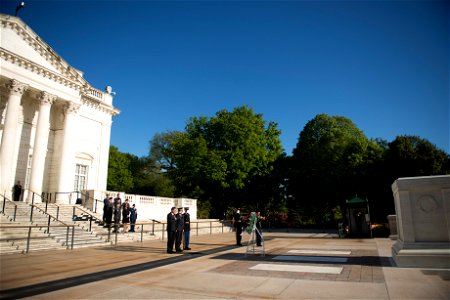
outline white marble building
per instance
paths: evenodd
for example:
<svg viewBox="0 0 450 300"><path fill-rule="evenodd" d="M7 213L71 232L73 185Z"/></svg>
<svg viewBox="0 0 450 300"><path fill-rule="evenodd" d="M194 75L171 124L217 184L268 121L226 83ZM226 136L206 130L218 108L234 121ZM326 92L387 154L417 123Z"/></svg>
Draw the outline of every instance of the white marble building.
<svg viewBox="0 0 450 300"><path fill-rule="evenodd" d="M30 202L33 192L40 196L42 192L56 194L55 202L64 203L68 200L64 193L83 190L106 191L112 117L118 114L119 110L112 105L113 97L110 86L102 91L91 86L83 77L83 73L72 67L19 18L0 13L1 26L0 55L0 167L0 193L11 199L12 189L15 182L21 181L24 189L22 200Z"/></svg>

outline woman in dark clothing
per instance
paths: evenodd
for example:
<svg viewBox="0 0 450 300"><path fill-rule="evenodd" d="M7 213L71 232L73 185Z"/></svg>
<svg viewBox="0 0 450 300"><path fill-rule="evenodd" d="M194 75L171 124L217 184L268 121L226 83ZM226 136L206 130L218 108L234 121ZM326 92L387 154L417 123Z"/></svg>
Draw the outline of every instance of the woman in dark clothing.
<svg viewBox="0 0 450 300"><path fill-rule="evenodd" d="M127 198L125 201L123 204L122 209L122 215L123 231L125 234L128 230L128 225L130 222L130 217L129 219L130 213L130 206Z"/></svg>

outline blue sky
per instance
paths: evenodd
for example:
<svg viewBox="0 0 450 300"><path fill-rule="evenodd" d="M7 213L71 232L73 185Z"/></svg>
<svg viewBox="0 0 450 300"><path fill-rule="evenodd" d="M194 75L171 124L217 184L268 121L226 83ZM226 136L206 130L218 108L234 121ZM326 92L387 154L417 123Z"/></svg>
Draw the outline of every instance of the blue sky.
<svg viewBox="0 0 450 300"><path fill-rule="evenodd" d="M217 111L247 105L263 115L264 120L276 122L282 132L281 139L285 153L291 154L306 123L320 113L349 117L369 138L381 138L391 142L397 135L417 135L449 153L450 124L449 117L449 1L86 1L28 1L18 15L60 55L70 64L85 73L84 77L95 87L101 89L110 84L117 94L113 104L122 111L113 121L111 143L121 151L143 156L148 154L150 141L154 134L172 130L183 130L189 118L197 116L214 116ZM0 0L0 12L13 15L18 1Z"/></svg>

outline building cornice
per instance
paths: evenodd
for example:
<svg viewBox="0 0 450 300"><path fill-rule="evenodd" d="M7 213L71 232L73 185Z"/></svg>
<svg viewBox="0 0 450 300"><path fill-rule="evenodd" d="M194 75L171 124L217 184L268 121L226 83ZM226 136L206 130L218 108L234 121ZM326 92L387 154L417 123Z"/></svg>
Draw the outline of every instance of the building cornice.
<svg viewBox="0 0 450 300"><path fill-rule="evenodd" d="M28 59L11 52L7 50L0 46L0 58L6 61L23 68L36 74L40 76L51 80L58 83L76 90L82 92L84 88L75 78L68 78L59 74L40 65L35 63Z"/></svg>
<svg viewBox="0 0 450 300"><path fill-rule="evenodd" d="M108 105L106 105L102 102L96 99L85 96L81 98L81 102L83 105L111 115L114 116L119 114L120 110Z"/></svg>
<svg viewBox="0 0 450 300"><path fill-rule="evenodd" d="M64 76L74 81L78 81L81 83L87 83L85 79L82 76L82 72L72 67L46 43L29 27L19 18L3 14L0 15L1 24L2 28L10 28L13 30L38 53L55 68L59 72Z"/></svg>
<svg viewBox="0 0 450 300"><path fill-rule="evenodd" d="M10 63L42 77L74 90L78 92L84 105L91 107L110 114L114 116L121 112L110 104L111 99L106 98L112 96L94 88L82 77L82 72L72 67L64 60L30 28L19 18L3 14L0 14L1 28L10 28L41 56L54 67L56 71L51 70L24 57L10 51L0 46L0 59Z"/></svg>
<svg viewBox="0 0 450 300"><path fill-rule="evenodd" d="M75 90L79 92L83 104L88 106L110 114L114 116L120 113L120 111L112 106L105 103L104 96L105 98L105 93L99 90L86 85L84 86L77 82L69 79L27 59L0 47L0 58L6 62L9 62L19 67L23 68L40 76Z"/></svg>

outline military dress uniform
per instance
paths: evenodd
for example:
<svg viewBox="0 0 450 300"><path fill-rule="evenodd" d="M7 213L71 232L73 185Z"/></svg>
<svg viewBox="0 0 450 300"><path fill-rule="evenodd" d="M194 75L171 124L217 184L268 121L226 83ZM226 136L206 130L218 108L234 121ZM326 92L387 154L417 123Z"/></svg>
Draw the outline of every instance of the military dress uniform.
<svg viewBox="0 0 450 300"><path fill-rule="evenodd" d="M187 250L191 250L191 248L189 248L190 238L190 215L188 212L189 208L185 206L184 211L185 209L184 218L184 249Z"/></svg>

